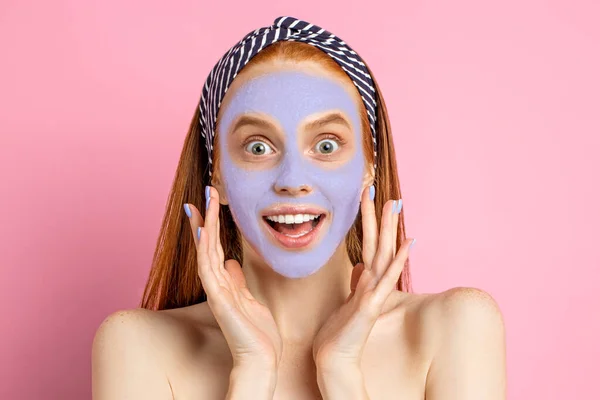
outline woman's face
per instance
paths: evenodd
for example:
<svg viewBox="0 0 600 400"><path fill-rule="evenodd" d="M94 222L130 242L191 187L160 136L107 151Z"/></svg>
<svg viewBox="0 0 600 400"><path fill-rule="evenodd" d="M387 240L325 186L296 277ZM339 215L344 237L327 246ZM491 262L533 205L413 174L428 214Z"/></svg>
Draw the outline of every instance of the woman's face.
<svg viewBox="0 0 600 400"><path fill-rule="evenodd" d="M356 218L365 177L365 159L363 154L361 124L356 91L352 84L309 69L296 68L262 69L237 77L226 96L220 110L218 131L220 160L219 168L222 196L229 206L234 219L246 241L277 273L292 278L305 277L315 272L329 260L343 240Z"/></svg>

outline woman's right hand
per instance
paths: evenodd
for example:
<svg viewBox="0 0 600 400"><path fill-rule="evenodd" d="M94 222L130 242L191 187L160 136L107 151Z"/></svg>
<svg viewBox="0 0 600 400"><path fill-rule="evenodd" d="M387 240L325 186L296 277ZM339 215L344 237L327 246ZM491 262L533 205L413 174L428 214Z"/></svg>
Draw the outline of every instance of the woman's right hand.
<svg viewBox="0 0 600 400"><path fill-rule="evenodd" d="M198 270L202 285L207 295L207 302L223 333L232 354L234 369L252 369L263 368L276 369L282 355L282 341L270 310L255 299L247 288L246 280L239 263L232 259L225 261L223 249L220 241L219 204L219 195L216 189L206 186L206 194L208 205L205 222L196 207L188 203L186 210L196 245Z"/></svg>

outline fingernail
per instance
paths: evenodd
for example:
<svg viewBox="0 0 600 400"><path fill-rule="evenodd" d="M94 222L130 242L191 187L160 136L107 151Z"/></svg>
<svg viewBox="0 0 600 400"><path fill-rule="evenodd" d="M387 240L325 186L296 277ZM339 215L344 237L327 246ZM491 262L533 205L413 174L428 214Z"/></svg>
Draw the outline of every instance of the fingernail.
<svg viewBox="0 0 600 400"><path fill-rule="evenodd" d="M189 207L189 204L185 203L184 205L184 209L186 214L188 218L191 218L192 216L191 211Z"/></svg>
<svg viewBox="0 0 600 400"><path fill-rule="evenodd" d="M207 186L205 188L206 207L206 209L208 209L210 201L210 188L211 187Z"/></svg>
<svg viewBox="0 0 600 400"><path fill-rule="evenodd" d="M412 243L410 244L409 249L412 248L412 247L416 241L416 239L417 238L413 239Z"/></svg>
<svg viewBox="0 0 600 400"><path fill-rule="evenodd" d="M396 213L399 214L401 211L403 203L402 199L399 199L397 202L397 209Z"/></svg>
<svg viewBox="0 0 600 400"><path fill-rule="evenodd" d="M198 227L197 232L197 236L198 240L200 240L201 232L201 227Z"/></svg>
<svg viewBox="0 0 600 400"><path fill-rule="evenodd" d="M374 200L375 194L375 190L374 185L371 185L369 188L369 192L370 200Z"/></svg>

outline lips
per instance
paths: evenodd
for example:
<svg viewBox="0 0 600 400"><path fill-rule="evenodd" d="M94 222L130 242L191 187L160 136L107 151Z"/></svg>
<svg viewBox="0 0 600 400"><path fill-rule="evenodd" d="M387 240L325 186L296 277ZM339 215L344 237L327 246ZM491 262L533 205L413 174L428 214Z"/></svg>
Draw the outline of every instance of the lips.
<svg viewBox="0 0 600 400"><path fill-rule="evenodd" d="M292 205L277 205L262 211L259 215L266 216L281 215L310 214L317 215L326 214L326 210L319 207L310 206Z"/></svg>
<svg viewBox="0 0 600 400"><path fill-rule="evenodd" d="M324 226L327 220L328 213L321 209L310 206L276 206L262 212L262 221L265 229L278 245L290 249L301 249L309 246L317 241Z"/></svg>

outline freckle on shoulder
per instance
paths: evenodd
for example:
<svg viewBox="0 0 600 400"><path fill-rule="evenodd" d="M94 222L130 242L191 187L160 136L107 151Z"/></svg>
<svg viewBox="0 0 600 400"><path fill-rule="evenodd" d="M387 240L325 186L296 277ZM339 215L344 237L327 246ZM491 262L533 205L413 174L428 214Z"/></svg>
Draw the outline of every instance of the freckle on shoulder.
<svg viewBox="0 0 600 400"><path fill-rule="evenodd" d="M122 335L127 332L133 330L137 330L138 328L151 320L153 311L142 309L130 309L128 310L121 310L114 312L106 317L100 325L97 330L96 336L101 336L118 334Z"/></svg>
<svg viewBox="0 0 600 400"><path fill-rule="evenodd" d="M471 332L496 331L503 331L503 317L499 306L493 297L488 293L481 289L469 287L456 287L441 293L437 300L437 313L441 327L453 330L460 328L460 331L467 330Z"/></svg>
<svg viewBox="0 0 600 400"><path fill-rule="evenodd" d="M471 287L455 287L443 292L427 294L419 303L420 313L426 325L432 327L451 326L457 323L463 324L468 321L479 320L494 320L499 323L502 323L502 313L496 301L490 294L483 290Z"/></svg>
<svg viewBox="0 0 600 400"><path fill-rule="evenodd" d="M463 308L467 307L470 308L475 308L479 307L491 312L499 312L499 306L493 297L485 291L481 289L470 287L456 287L441 293L441 301L444 305L444 307L450 308L454 308L458 307Z"/></svg>

